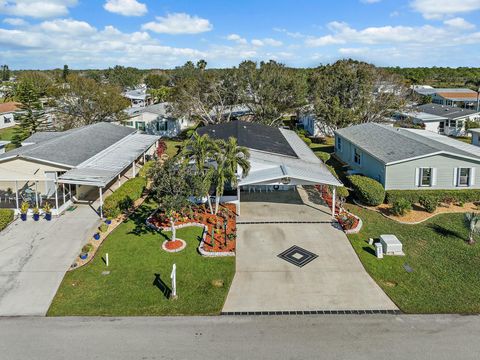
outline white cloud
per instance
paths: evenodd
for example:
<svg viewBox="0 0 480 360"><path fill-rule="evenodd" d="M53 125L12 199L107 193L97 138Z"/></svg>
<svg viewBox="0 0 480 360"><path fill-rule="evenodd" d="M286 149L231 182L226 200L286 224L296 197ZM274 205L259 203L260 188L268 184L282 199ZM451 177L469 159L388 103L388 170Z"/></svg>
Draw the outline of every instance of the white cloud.
<svg viewBox="0 0 480 360"><path fill-rule="evenodd" d="M270 38L266 38L262 39L252 39L251 44L258 47L267 46L278 47L283 45L284 44L280 41Z"/></svg>
<svg viewBox="0 0 480 360"><path fill-rule="evenodd" d="M174 66L186 61L207 58L207 53L197 49L168 46L151 37L148 32L141 31L126 33L112 26L107 26L100 30L85 22L69 19L57 19L19 29L8 30L0 28L0 46L5 63L11 63L28 62L32 59L42 59L35 68L53 68L65 63L75 67L83 68L88 67L108 67L116 64L143 67Z"/></svg>
<svg viewBox="0 0 480 360"><path fill-rule="evenodd" d="M174 14L169 14L165 17L156 17L156 21L147 23L141 26L143 30L149 30L157 33L176 34L194 34L212 31L213 26L208 19L204 19L197 16L192 16L185 13L172 13Z"/></svg>
<svg viewBox="0 0 480 360"><path fill-rule="evenodd" d="M342 22L330 22L327 27L333 33L319 37L311 37L306 40L306 45L312 47L317 47L329 45L351 43L372 44L412 43L431 43L442 40L447 36L451 37L453 34L447 32L445 29L428 25L418 27L402 26L393 26L371 27L359 30L352 28L347 24Z"/></svg>
<svg viewBox="0 0 480 360"><path fill-rule="evenodd" d="M347 56L356 56L365 54L369 52L371 50L367 47L363 47L359 48L339 48L338 51L341 54Z"/></svg>
<svg viewBox="0 0 480 360"><path fill-rule="evenodd" d="M460 17L456 17L456 18L449 19L444 21L444 24L448 26L461 29L465 29L467 30L475 28L475 25L471 23Z"/></svg>
<svg viewBox="0 0 480 360"><path fill-rule="evenodd" d="M24 19L18 18L5 18L2 22L13 26L24 26L28 24Z"/></svg>
<svg viewBox="0 0 480 360"><path fill-rule="evenodd" d="M461 13L466 13L475 11L480 9L480 0L460 0L456 1L452 0L412 0L410 4L413 9L418 12L422 14L424 18L429 19L441 19L446 16L450 16Z"/></svg>
<svg viewBox="0 0 480 360"><path fill-rule="evenodd" d="M292 38L304 38L305 36L305 35L299 32L293 32L286 30L288 29L280 28L273 28L273 30L277 32L284 33L288 36Z"/></svg>
<svg viewBox="0 0 480 360"><path fill-rule="evenodd" d="M25 17L42 18L57 17L67 15L69 11L68 8L74 6L79 2L76 0L0 0L0 13L14 16Z"/></svg>
<svg viewBox="0 0 480 360"><path fill-rule="evenodd" d="M143 16L148 12L146 4L138 2L137 0L108 0L104 5L105 10L114 13L126 16Z"/></svg>
<svg viewBox="0 0 480 360"><path fill-rule="evenodd" d="M39 26L40 28L48 33L60 33L75 36L90 35L96 32L96 29L86 22L69 19L59 19L55 20L42 22Z"/></svg>
<svg viewBox="0 0 480 360"><path fill-rule="evenodd" d="M228 40L236 42L240 44L247 44L247 40L246 39L241 37L240 35L236 34L231 34L226 37L227 41Z"/></svg>

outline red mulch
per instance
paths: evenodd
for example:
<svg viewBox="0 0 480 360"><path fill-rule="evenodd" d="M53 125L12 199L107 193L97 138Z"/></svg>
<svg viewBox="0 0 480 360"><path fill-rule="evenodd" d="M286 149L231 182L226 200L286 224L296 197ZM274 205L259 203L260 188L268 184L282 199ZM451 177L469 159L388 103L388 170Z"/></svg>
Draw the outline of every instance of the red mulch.
<svg viewBox="0 0 480 360"><path fill-rule="evenodd" d="M175 225L180 225L193 222L202 224L207 226L208 231L206 236L204 250L211 252L233 252L236 248L236 208L234 204L220 204L218 215L210 214L208 207L203 205L196 207L191 213L183 214L185 216L180 216L179 220L175 222ZM157 213L155 218L150 220L156 227L163 228L170 226L170 221L164 217L163 213ZM227 222L226 235L227 233L227 241L225 245L225 236L224 223ZM214 231L214 243L212 247L212 228Z"/></svg>
<svg viewBox="0 0 480 360"><path fill-rule="evenodd" d="M348 213L341 213L336 216L337 220L344 230L349 230L353 229L357 227L359 223L359 219Z"/></svg>
<svg viewBox="0 0 480 360"><path fill-rule="evenodd" d="M339 213L342 211L339 207L337 201L335 208L336 218L337 220L344 230L350 230L354 228L359 224L359 220L350 214L345 212ZM326 203L331 210L332 207L332 194L331 194L328 186L322 185L316 185L315 187L320 194L322 198Z"/></svg>
<svg viewBox="0 0 480 360"><path fill-rule="evenodd" d="M183 243L181 241L177 240L173 241L167 241L169 242L165 243L165 247L169 250L174 250L178 249L183 246Z"/></svg>

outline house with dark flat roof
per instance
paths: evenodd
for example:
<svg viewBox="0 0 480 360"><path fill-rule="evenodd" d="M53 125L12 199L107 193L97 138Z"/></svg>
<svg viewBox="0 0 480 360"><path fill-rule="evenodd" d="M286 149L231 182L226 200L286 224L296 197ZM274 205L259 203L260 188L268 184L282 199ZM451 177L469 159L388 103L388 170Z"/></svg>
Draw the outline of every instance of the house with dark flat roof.
<svg viewBox="0 0 480 360"><path fill-rule="evenodd" d="M76 201L100 199L100 215L102 215L103 196L117 188L121 182L137 175L139 167L145 162L147 155L153 155L159 136L146 135L124 126L102 122L62 132L44 132L34 134L23 142L23 146L0 155L0 208L11 208L19 211L22 202L28 202L31 207L41 207L46 203L50 204L54 214L59 214Z"/></svg>
<svg viewBox="0 0 480 360"><path fill-rule="evenodd" d="M240 205L241 192L269 192L294 190L296 186L305 185L330 185L334 187L343 186L341 182L333 175L327 167L298 136L294 131L264 125L255 123L236 120L230 122L198 128L196 132L200 135L208 134L211 138L226 140L231 137L237 139L238 144L249 149L250 155L250 163L251 169L245 177L238 169L239 185L235 192L223 198L221 202L232 202Z"/></svg>
<svg viewBox="0 0 480 360"><path fill-rule="evenodd" d="M335 155L343 162L349 166L351 173L363 174L380 182L386 190L459 189L480 189L480 148L430 131L414 129L406 129L372 123L368 123L336 130L335 135Z"/></svg>

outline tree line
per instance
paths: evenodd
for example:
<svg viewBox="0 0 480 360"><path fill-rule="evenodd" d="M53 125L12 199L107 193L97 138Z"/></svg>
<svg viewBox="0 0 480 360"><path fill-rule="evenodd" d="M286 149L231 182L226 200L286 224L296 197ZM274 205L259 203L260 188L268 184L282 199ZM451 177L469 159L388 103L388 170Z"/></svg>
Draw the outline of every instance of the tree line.
<svg viewBox="0 0 480 360"><path fill-rule="evenodd" d="M55 128L63 130L102 121L123 121L127 117L124 111L130 103L122 96L122 92L144 84L155 102L168 102L173 116L193 118L203 125L231 121L240 111L248 116L248 120L274 126L282 125L285 119L307 113L313 115L317 122L326 132L357 123L380 121L405 105L412 96L409 85L416 83L427 83L432 79L443 81L447 79L476 85L480 78L480 70L476 68L380 68L364 62L346 59L312 68L292 68L272 60L265 62L244 61L235 67L222 69L209 69L206 61L190 62L171 70L143 70L131 67L115 66L105 70L72 70L66 65L61 69L42 71L10 71L7 65L1 67L2 78L15 76L16 82L3 82L4 100L22 100L22 111L30 120L22 122L15 143L43 127L46 123L45 107L55 118ZM30 101L25 101L25 96L30 97Z"/></svg>

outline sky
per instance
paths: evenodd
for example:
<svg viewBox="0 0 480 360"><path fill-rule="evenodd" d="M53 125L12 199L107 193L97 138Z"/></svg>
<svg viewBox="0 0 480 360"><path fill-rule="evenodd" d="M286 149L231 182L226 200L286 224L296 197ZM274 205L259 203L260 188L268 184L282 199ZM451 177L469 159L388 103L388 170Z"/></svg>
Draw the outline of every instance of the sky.
<svg viewBox="0 0 480 360"><path fill-rule="evenodd" d="M142 68L172 68L191 60L205 59L210 67L228 67L237 65L244 60L265 61L271 59L296 67L311 67L333 62L344 57L367 61L379 66L417 67L422 66L480 66L480 0L222 0L0 0L0 64L8 64L11 69L43 69L60 68L67 63L71 69L104 68L116 65L131 66Z"/></svg>

